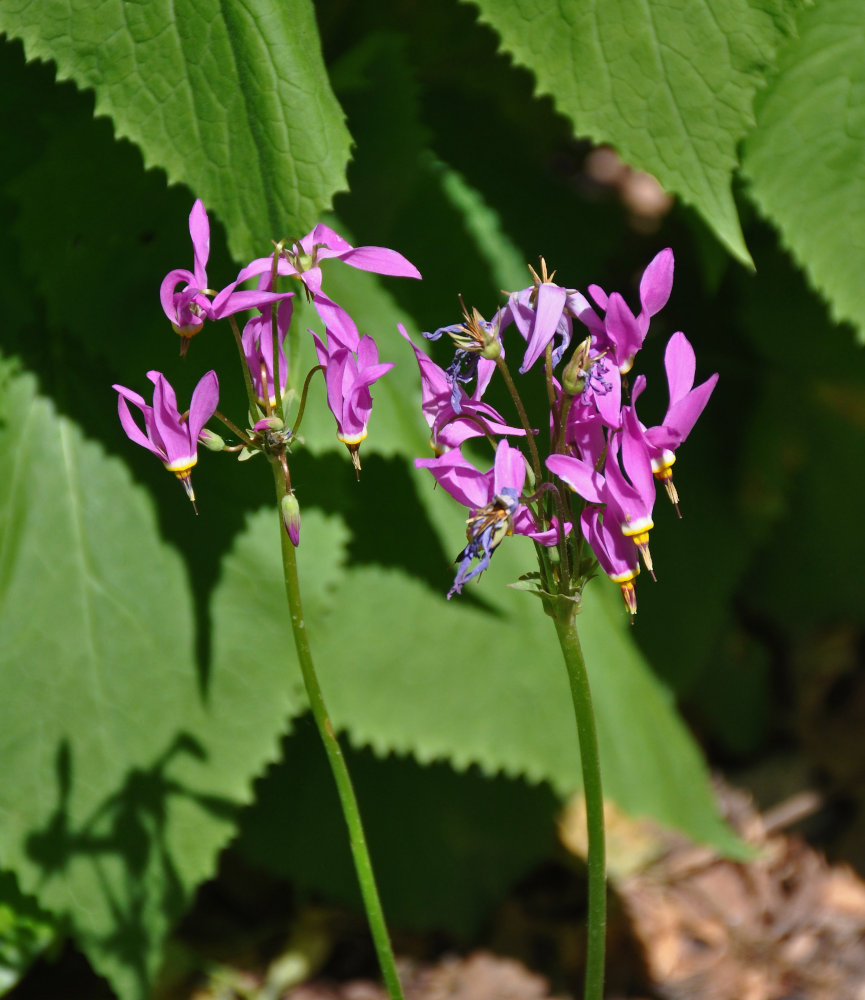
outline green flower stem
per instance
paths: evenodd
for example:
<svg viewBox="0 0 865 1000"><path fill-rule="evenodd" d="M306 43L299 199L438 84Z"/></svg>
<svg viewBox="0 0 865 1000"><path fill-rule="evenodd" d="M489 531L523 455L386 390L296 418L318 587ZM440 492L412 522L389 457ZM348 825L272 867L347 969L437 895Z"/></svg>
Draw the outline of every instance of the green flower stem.
<svg viewBox="0 0 865 1000"><path fill-rule="evenodd" d="M335 780L349 834L350 845L370 928L386 987L391 1000L404 1000L365 837L358 804L346 762L328 714L312 659L302 608L295 549L283 527L280 515L279 520L285 585L296 649L308 698ZM273 463L278 509L286 492L284 476L280 465Z"/></svg>
<svg viewBox="0 0 865 1000"><path fill-rule="evenodd" d="M536 490L543 480L543 468L541 464L533 430L529 422L525 408L506 363L500 355L496 360L496 365L504 380L507 388L516 407L523 427L526 433L526 438L530 453L532 468L535 478Z"/></svg>
<svg viewBox="0 0 865 1000"><path fill-rule="evenodd" d="M606 876L604 806L596 729L587 672L576 626L575 613L572 602L561 602L554 617L558 636L569 678L578 731L586 811L588 842L587 866L588 878L587 951L584 1000L603 1000L606 924Z"/></svg>

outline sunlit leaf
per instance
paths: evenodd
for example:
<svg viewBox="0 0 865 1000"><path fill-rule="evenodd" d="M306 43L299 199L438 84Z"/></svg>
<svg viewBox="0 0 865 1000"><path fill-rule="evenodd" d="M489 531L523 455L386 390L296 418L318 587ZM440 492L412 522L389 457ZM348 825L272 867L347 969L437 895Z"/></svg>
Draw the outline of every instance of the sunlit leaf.
<svg viewBox="0 0 865 1000"><path fill-rule="evenodd" d="M96 94L95 114L110 116L117 137L128 137L142 149L146 166L164 168L170 182L187 184L227 226L231 251L240 258L258 253L264 227L267 237L296 236L308 230L344 183L344 170L349 154L349 137L324 68L312 4L306 0L293 0L275 5L262 0L250 3L155 2L134 5L115 0L85 6L27 1L0 9L0 30L23 41L28 59L54 60L60 79L72 79L81 89L92 88Z"/></svg>
<svg viewBox="0 0 865 1000"><path fill-rule="evenodd" d="M861 98L865 80L862 52L865 44L865 12L857 0L837 0L833 3L813 5L799 17L799 37L783 50L775 77L756 103L757 123L744 146L743 169L751 181L750 193L763 213L780 229L781 238L829 304L833 319L853 322L865 338L865 306L861 292L861 279L865 266L865 103Z"/></svg>
<svg viewBox="0 0 865 1000"><path fill-rule="evenodd" d="M549 6L522 3L517 0L480 0L481 18L499 33L504 50L535 74L538 93L551 96L557 109L570 118L576 135L615 146L625 161L656 176L664 187L697 209L727 249L745 263L750 262L730 189L737 162L736 146L753 122L752 102L788 26L782 0L678 0L674 3L657 0L573 0Z"/></svg>

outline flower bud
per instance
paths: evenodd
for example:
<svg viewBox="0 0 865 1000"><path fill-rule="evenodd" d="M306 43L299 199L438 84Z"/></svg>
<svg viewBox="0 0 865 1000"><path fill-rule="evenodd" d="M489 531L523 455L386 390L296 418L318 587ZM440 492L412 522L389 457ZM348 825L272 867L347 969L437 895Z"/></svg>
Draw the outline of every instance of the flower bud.
<svg viewBox="0 0 865 1000"><path fill-rule="evenodd" d="M298 502L294 493L290 492L285 495L281 502L281 511L283 523L286 531L292 543L296 547L299 543L300 517L300 511Z"/></svg>
<svg viewBox="0 0 865 1000"><path fill-rule="evenodd" d="M578 345L569 361L562 372L562 388L569 396L579 396L583 391L586 381L591 337L585 339Z"/></svg>
<svg viewBox="0 0 865 1000"><path fill-rule="evenodd" d="M253 430L259 432L267 431L276 432L283 430L284 426L284 421L280 418L276 416L271 416L258 420L254 425Z"/></svg>
<svg viewBox="0 0 865 1000"><path fill-rule="evenodd" d="M198 443L202 444L206 449L216 452L222 451L225 447L225 442L223 438L204 427L199 433L198 438Z"/></svg>

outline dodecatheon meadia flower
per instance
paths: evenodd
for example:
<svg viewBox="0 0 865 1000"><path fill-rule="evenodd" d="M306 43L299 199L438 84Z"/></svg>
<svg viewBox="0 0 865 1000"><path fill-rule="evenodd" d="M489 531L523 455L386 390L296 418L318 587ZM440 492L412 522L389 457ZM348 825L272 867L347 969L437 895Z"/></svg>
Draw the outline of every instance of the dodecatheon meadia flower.
<svg viewBox="0 0 865 1000"><path fill-rule="evenodd" d="M191 470L197 461L197 444L204 425L217 409L219 390L217 375L214 371L207 372L198 383L192 395L188 415L182 415L178 409L175 392L163 374L156 371L148 371L147 376L154 385L153 406L148 405L144 398L132 390L116 384L112 387L119 393L118 410L121 423L128 437L160 458L166 469L174 473L183 486L195 509L195 497L191 482ZM145 430L142 431L129 410L128 401L142 412Z"/></svg>
<svg viewBox="0 0 865 1000"><path fill-rule="evenodd" d="M622 535L629 539L640 553L647 568L654 578L653 565L648 543L649 533L653 526L652 513L655 496L655 488L648 448L643 438L643 431L631 407L624 407L623 412L622 430L608 437L603 473L598 469L600 455L590 454L586 460L570 455L556 454L546 457L546 467L590 504L605 505L608 531L616 522ZM593 448L597 448L597 433L592 438ZM627 479L619 462L619 451Z"/></svg>
<svg viewBox="0 0 865 1000"><path fill-rule="evenodd" d="M641 309L637 317L632 313L621 295L615 292L608 296L600 286L590 284L588 291L596 303L606 313L603 323L581 295L569 302L575 314L595 335L596 347L599 351L609 351L615 359L621 373L626 374L632 367L636 354L641 348L649 327L651 318L661 310L667 302L671 293L674 269L674 257L671 249L667 248L656 255L646 268L641 278L639 289Z"/></svg>
<svg viewBox="0 0 865 1000"><path fill-rule="evenodd" d="M365 335L360 338L356 355L339 344L331 350L317 335L313 335L320 363L324 366L328 406L337 421L337 438L347 446L357 473L361 468L358 451L360 445L367 435L367 428L372 408L371 385L393 367L393 363L380 363L377 347L372 337Z"/></svg>
<svg viewBox="0 0 865 1000"><path fill-rule="evenodd" d="M456 381L450 379L446 372L413 343L402 324L398 324L399 333L406 339L413 349L420 371L422 391L422 411L431 433L430 444L437 455L449 449L459 447L466 439L487 435L526 435L523 428L506 425L502 416L492 406L481 401L481 396L488 380L479 378L471 395Z"/></svg>
<svg viewBox="0 0 865 1000"><path fill-rule="evenodd" d="M634 582L640 571L636 549L620 531L617 524L608 525L607 518L598 506L590 506L582 512L580 519L583 535L589 543L601 568L612 581L619 584L627 608L633 618L637 610L637 603Z"/></svg>
<svg viewBox="0 0 865 1000"><path fill-rule="evenodd" d="M669 394L669 405L661 424L644 431L644 437L649 449L653 474L664 486L679 515L679 495L673 482L672 467L676 459L675 451L687 437L704 409L719 377L717 372L695 388L696 359L693 347L683 333L677 332L669 339L665 352L665 365ZM632 398L634 404L645 386L645 376L639 376L634 383Z"/></svg>
<svg viewBox="0 0 865 1000"><path fill-rule="evenodd" d="M651 575L655 579L648 539L653 525L652 513L655 499L655 487L648 447L643 436L643 430L631 405L622 409L622 431L612 436L605 469L607 516L612 515L618 523L623 536L631 539L642 557L644 565ZM619 448L621 453L621 465L619 461Z"/></svg>
<svg viewBox="0 0 865 1000"><path fill-rule="evenodd" d="M214 293L207 287L206 267L210 248L210 229L208 217L201 199L196 199L189 217L189 230L193 246L194 270L176 269L169 272L162 281L160 289L160 299L163 310L175 330L181 337L181 355L185 354L191 338L201 330L205 319L211 318L211 302L207 296ZM183 288L178 292L177 285L185 283Z"/></svg>
<svg viewBox="0 0 865 1000"><path fill-rule="evenodd" d="M374 246L354 247L331 228L320 223L301 239L282 251L278 264L278 274L297 277L303 284L326 329L335 334L348 350L356 352L359 339L357 327L350 314L322 291L322 279L321 262L328 259L337 259L354 268L388 276L421 278L421 272L402 255L392 249ZM272 267L272 256L253 261L247 268L248 276Z"/></svg>
<svg viewBox="0 0 865 1000"><path fill-rule="evenodd" d="M241 337L241 344L258 401L265 409L275 407L277 402L274 379L273 362L273 328L272 317L269 310L247 321ZM290 326L293 309L291 298L286 298L277 309L277 340L280 398L285 398L289 370L284 348L284 342Z"/></svg>
<svg viewBox="0 0 865 1000"><path fill-rule="evenodd" d="M503 328L511 318L527 345L523 361L519 369L520 373L525 374L545 351L555 335L559 334L559 341L552 353L552 365L557 365L570 342L572 333L572 319L565 311L568 298L568 290L555 284L552 279L555 273L548 275L545 261L541 257L541 272L540 276L530 267L534 281L532 286L510 295L504 311L506 319L502 324Z"/></svg>
<svg viewBox="0 0 865 1000"><path fill-rule="evenodd" d="M523 534L546 546L556 545L559 539L559 528L556 522L548 530L538 530L527 507L519 501L527 474L525 460L520 450L509 445L505 438L498 443L493 469L482 473L456 449L431 459L414 459L417 467L428 468L438 483L459 502L470 509L466 532L468 543L458 557L459 563L455 581L447 597L460 593L464 584L482 573L489 566L492 553L508 534ZM572 525L564 524L564 535L570 531ZM472 568L475 559L480 561Z"/></svg>

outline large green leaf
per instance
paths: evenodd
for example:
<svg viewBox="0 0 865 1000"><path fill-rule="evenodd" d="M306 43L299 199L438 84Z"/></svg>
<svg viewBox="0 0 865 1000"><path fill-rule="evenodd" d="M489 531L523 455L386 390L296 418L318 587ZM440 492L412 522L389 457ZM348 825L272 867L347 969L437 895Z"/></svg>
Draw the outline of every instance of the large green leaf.
<svg viewBox="0 0 865 1000"><path fill-rule="evenodd" d="M196 883L211 872L215 853L231 834L237 807L250 799L250 777L276 755L287 717L300 707L291 690L292 647L282 645L267 659L250 656L207 674L195 652L198 630L209 626L207 615L193 604L185 561L160 536L150 498L131 482L127 471L35 391L35 379L4 361L0 376L0 610L2 697L0 701L0 752L4 776L0 792L0 864L17 872L23 891L35 894L41 905L67 920L96 967L111 978L123 997L142 996L159 960L162 937L184 908ZM178 516L187 518L188 533L205 530L178 489ZM242 632L245 622L231 617L222 625Z"/></svg>
<svg viewBox="0 0 865 1000"><path fill-rule="evenodd" d="M744 145L743 170L751 182L750 192L760 208L779 228L782 240L805 270L811 282L827 298L834 319L852 321L865 338L865 306L861 292L861 277L865 268L865 159L865 63L862 56L865 39L865 10L857 0L837 0L809 7L799 18L799 37L785 48L779 60L777 75L756 102L757 126Z"/></svg>
<svg viewBox="0 0 865 1000"><path fill-rule="evenodd" d="M111 117L117 137L128 137L142 149L146 166L164 168L170 182L187 183L226 224L233 254L242 259L258 251L263 238L297 235L309 229L345 182L344 171L349 154L349 137L323 64L312 4L306 0L236 2L153 2L129 5L121 0L108 0L84 6L36 1L0 5L0 30L23 40L28 59L55 60L59 77L96 91L95 113Z"/></svg>
<svg viewBox="0 0 865 1000"><path fill-rule="evenodd" d="M567 679L553 627L534 598L506 587L535 559L530 542L514 537L501 546L480 585L448 603L444 596L451 574L446 553L459 548L463 517L455 502L418 475L413 498L394 490L387 506L388 486L376 492L383 502L366 502L359 525L365 536L344 576L305 614L324 691L335 725L346 730L354 744L371 746L378 754L410 753L424 763L444 759L460 770L476 763L484 772L549 782L562 796L580 785L579 753ZM650 815L699 839L732 848L735 842L717 818L701 757L676 714L671 699L634 648L618 589L604 581L591 584L580 624L594 692L606 793L630 813ZM299 554L302 581L327 551L339 560L345 532L337 517L304 524ZM279 566L262 569L262 560L276 553L262 542L272 525L260 516L252 521L234 553L239 565L247 564L246 575L278 579ZM278 655L264 634L257 645L257 656ZM402 510L403 537L394 538L395 511ZM386 481L384 469L374 468L378 480ZM426 533L447 539L444 546Z"/></svg>
<svg viewBox="0 0 865 1000"><path fill-rule="evenodd" d="M777 44L788 27L783 0L575 0L549 5L508 0L480 0L481 18L499 33L504 49L536 75L538 93L551 95L557 109L571 119L576 134L614 145L626 161L655 175L664 187L695 207L725 246L741 260L750 263L731 191L732 174L737 164L736 146L753 122L752 101L772 61Z"/></svg>

